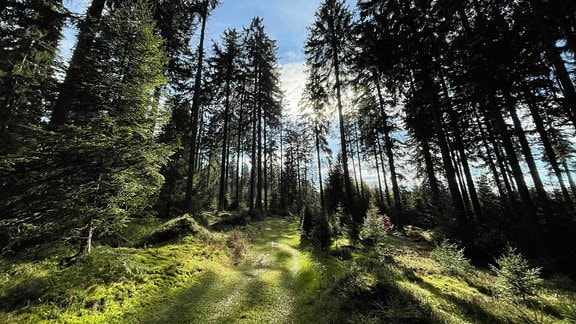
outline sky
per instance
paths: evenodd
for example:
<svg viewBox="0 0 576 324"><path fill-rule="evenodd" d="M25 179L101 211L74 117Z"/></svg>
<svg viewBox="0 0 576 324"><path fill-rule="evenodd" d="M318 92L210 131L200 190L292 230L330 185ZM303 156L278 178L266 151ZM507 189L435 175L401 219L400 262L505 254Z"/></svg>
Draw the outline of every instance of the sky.
<svg viewBox="0 0 576 324"><path fill-rule="evenodd" d="M303 47L307 36L307 27L313 23L316 10L321 5L321 0L222 0L220 4L212 14L207 25L207 38L218 41L226 28L234 28L239 30L250 25L252 18L257 16L263 19L264 30L270 38L276 40L278 48L278 55L281 73L280 77L281 85L285 95L285 110L288 115L297 115L299 110L298 105L304 86L306 75L305 75Z"/></svg>
<svg viewBox="0 0 576 324"><path fill-rule="evenodd" d="M250 25L252 18L257 16L263 18L264 29L270 37L276 40L279 50L279 58L281 64L300 62L304 60L302 49L307 36L307 28L314 20L314 15L321 2L320 0L223 0L212 14L207 25L208 38L218 40L226 28L235 28L239 30Z"/></svg>
<svg viewBox="0 0 576 324"><path fill-rule="evenodd" d="M232 28L239 30L250 25L252 18L257 16L263 19L264 28L269 37L277 42L281 76L280 77L281 85L285 95L285 114L293 116L299 113L298 105L304 86L306 77L305 73L303 48L308 34L307 27L314 22L315 14L322 1L318 0L222 0L220 4L212 14L207 25L208 39L219 40L225 29Z"/></svg>
<svg viewBox="0 0 576 324"><path fill-rule="evenodd" d="M306 79L303 48L308 34L307 27L314 22L316 12L323 0L221 0L220 5L213 11L208 20L206 37L208 42L219 41L224 31L228 28L235 28L239 31L249 26L253 18L257 16L263 19L264 28L269 37L277 41L281 87L284 92L285 115L296 116L300 114L299 104ZM91 0L65 0L64 4L69 10L79 13L85 11ZM65 39L62 45L62 52L64 57L69 57L70 49L74 44L73 30L67 30L65 34ZM367 177L369 182L374 181L375 175L365 169L365 181ZM338 142L335 138L330 141L334 151L337 151ZM355 0L347 0L350 8L354 7Z"/></svg>
<svg viewBox="0 0 576 324"><path fill-rule="evenodd" d="M303 47L308 33L307 27L313 23L315 13L323 0L221 0L220 5L211 13L207 26L207 41L219 41L224 31L228 28L235 28L239 31L250 25L252 18L257 16L263 19L264 28L269 37L277 42L281 76L280 78L285 95L285 106L287 115L298 115L298 106L305 81L305 75ZM65 0L64 5L70 10L77 13L84 12L91 0ZM69 29L65 33L65 38L62 47L64 57L69 57L71 48L74 44L74 31ZM349 6L353 7L354 0L348 0Z"/></svg>

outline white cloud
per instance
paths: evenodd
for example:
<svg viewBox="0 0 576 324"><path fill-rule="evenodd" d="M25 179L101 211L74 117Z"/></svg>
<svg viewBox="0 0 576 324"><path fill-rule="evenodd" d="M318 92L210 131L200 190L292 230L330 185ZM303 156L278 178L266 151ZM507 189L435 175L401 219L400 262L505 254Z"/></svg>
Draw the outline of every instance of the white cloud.
<svg viewBox="0 0 576 324"><path fill-rule="evenodd" d="M281 87L285 95L285 105L286 115L291 116L295 116L299 114L299 103L301 99L306 80L305 66L304 62L297 62L293 63L289 63L281 65L280 76Z"/></svg>
<svg viewBox="0 0 576 324"><path fill-rule="evenodd" d="M303 55L302 53L290 50L285 54L286 55L282 58L287 62L298 63L302 61L303 59Z"/></svg>

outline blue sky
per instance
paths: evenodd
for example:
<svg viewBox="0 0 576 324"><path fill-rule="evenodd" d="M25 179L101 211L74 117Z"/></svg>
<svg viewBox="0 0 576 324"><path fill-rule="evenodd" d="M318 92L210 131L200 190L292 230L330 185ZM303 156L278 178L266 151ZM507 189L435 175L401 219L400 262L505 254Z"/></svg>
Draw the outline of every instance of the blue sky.
<svg viewBox="0 0 576 324"><path fill-rule="evenodd" d="M307 28L314 20L314 15L323 0L221 0L220 4L211 15L207 27L207 39L219 40L225 28L235 28L239 30L250 25L252 18L257 16L263 18L265 29L269 36L277 41L279 49L279 58L281 64L300 62L304 60L302 50L307 34ZM83 13L91 0L65 0L64 5L73 12ZM73 39L68 36L64 44L65 52L73 45ZM348 0L351 7L355 0Z"/></svg>
<svg viewBox="0 0 576 324"><path fill-rule="evenodd" d="M286 95L286 105L290 115L297 112L301 92L305 82L303 46L308 33L307 27L313 23L315 13L323 0L221 0L220 5L212 12L207 25L207 40L219 41L225 29L232 28L239 30L250 25L252 18L257 16L262 18L266 31L271 38L277 40L279 62L281 66L281 77L282 85ZM65 38L62 44L62 55L69 58L71 49L75 42L73 29L66 29ZM67 8L76 13L83 13L91 0L65 0L64 3ZM354 0L348 0L349 6L353 7Z"/></svg>
<svg viewBox="0 0 576 324"><path fill-rule="evenodd" d="M257 16L263 18L265 29L270 38L275 39L279 48L279 56L281 64L304 61L302 50L307 34L307 27L314 21L314 14L321 2L320 0L224 0L211 16L208 26L208 38L218 40L223 31L227 28L234 28L241 30L243 26L248 27L253 17Z"/></svg>

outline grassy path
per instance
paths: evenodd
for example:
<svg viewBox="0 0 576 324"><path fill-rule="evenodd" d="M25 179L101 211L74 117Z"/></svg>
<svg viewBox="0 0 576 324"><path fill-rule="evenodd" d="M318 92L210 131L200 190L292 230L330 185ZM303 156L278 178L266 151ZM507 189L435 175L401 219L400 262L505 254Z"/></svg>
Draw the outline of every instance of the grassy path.
<svg viewBox="0 0 576 324"><path fill-rule="evenodd" d="M370 250L349 249L343 241L338 241L328 257L312 253L309 248L301 246L297 222L293 220L271 218L243 228L252 237L246 258L238 265L232 265L228 256L231 239L236 233L200 233L163 244L141 248L114 248L102 246L69 267L59 267L57 256L39 260L17 259L0 259L0 323L269 323L505 323L542 322L576 323L576 287L571 279L559 277L548 279L537 299L542 304L514 305L493 295L494 276L484 269L471 269L465 278L446 274L429 256L432 245L394 233L386 236L381 256Z"/></svg>
<svg viewBox="0 0 576 324"><path fill-rule="evenodd" d="M188 288L162 302L162 306L151 314L147 321L149 323L228 323L234 322L251 323L280 323L303 322L307 318L316 318L313 293L323 280L323 268L311 255L300 248L300 236L296 222L279 219L269 219L257 224L258 230L251 243L248 256L239 266L208 269Z"/></svg>

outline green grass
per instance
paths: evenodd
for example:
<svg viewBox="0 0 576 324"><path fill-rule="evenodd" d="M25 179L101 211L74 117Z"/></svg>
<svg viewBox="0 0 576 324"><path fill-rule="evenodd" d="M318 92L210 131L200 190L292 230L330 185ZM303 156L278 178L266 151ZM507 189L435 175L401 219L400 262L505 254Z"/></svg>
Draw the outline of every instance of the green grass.
<svg viewBox="0 0 576 324"><path fill-rule="evenodd" d="M490 271L472 268L466 277L445 275L429 255L434 246L426 241L414 242L414 232L410 238L396 234L387 235L379 253L365 249L351 249L352 260L341 260L328 252L318 251L301 242L296 220L271 218L229 232L219 233L203 232L195 237L187 237L147 248L113 248L101 246L69 267L60 267L56 256L72 252L61 246L22 258L0 259L0 323L268 323L526 323L573 323L576 315L576 287L572 281L562 276L550 278L530 304L519 305L493 297L494 276ZM151 222L129 229L134 237L151 231ZM351 245L347 239L338 239L331 248L336 250Z"/></svg>

